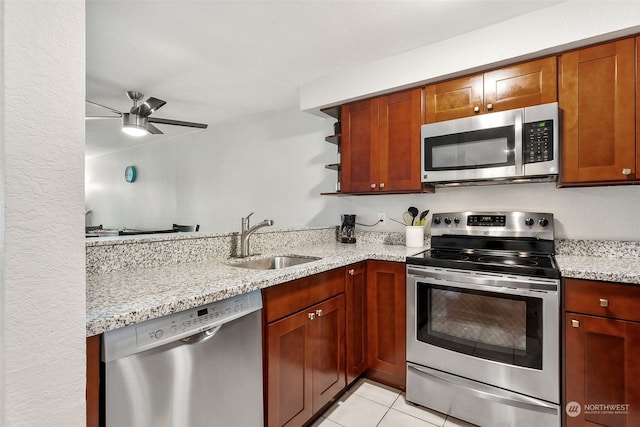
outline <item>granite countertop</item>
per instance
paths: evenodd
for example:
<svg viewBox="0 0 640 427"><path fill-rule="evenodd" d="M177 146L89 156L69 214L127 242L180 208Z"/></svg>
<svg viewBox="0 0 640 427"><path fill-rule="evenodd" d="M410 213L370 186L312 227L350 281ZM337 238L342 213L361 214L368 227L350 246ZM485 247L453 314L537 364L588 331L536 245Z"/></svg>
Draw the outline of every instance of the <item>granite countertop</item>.
<svg viewBox="0 0 640 427"><path fill-rule="evenodd" d="M360 242L352 245L334 242L291 247L286 250L273 251L245 259L223 258L147 268L131 269L87 276L87 337L132 324L217 301L223 299L369 259L404 262L406 257L417 254L427 248L408 248L403 245ZM230 266L235 262L275 255L295 255L321 257L322 259L278 270L256 270Z"/></svg>
<svg viewBox="0 0 640 427"><path fill-rule="evenodd" d="M556 259L563 278L570 278L627 283L640 285L640 258L636 257L610 257L578 255L556 255Z"/></svg>
<svg viewBox="0 0 640 427"><path fill-rule="evenodd" d="M320 257L320 260L276 270L255 270L231 266L245 259L229 258L228 247L233 244L234 234L211 235L187 235L166 237L107 240L87 243L87 303L86 334L90 336L234 296L369 259L386 261L405 262L407 256L414 255L428 248L407 248L401 239L373 233L361 234L356 245L337 243L331 229L318 228L302 230L281 230L275 233L265 233L256 240L256 250L263 253L246 259L251 259L277 255L296 255ZM634 284L640 285L640 242L608 242L577 240L556 240L556 258L562 277ZM260 247L260 238L265 246ZM288 248L279 251L273 248Z"/></svg>

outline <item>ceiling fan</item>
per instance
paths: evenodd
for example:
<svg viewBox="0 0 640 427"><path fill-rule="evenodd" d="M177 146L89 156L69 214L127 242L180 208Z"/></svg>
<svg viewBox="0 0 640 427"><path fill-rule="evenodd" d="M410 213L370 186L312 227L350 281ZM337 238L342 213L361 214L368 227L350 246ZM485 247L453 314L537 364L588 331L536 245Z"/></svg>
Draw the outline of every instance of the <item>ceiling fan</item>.
<svg viewBox="0 0 640 427"><path fill-rule="evenodd" d="M153 117L149 116L167 103L165 101L154 97L150 97L145 101L138 104L144 97L143 93L136 91L127 91L125 95L134 103L129 112L125 113L104 105L88 100L86 102L109 110L118 115L118 117L110 116L87 116L86 119L105 119L122 118L122 131L133 136L143 136L149 134L163 134L163 132L151 123L155 123L205 129L209 126L205 124Z"/></svg>

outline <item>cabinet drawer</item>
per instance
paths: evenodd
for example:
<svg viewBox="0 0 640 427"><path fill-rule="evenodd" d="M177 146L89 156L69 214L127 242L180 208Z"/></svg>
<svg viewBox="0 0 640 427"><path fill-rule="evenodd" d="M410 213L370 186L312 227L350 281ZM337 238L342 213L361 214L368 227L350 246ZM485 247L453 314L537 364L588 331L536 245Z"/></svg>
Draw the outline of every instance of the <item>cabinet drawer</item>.
<svg viewBox="0 0 640 427"><path fill-rule="evenodd" d="M339 294L344 293L345 289L345 268L339 268L307 277L298 279L282 284L263 289L263 309L265 318L267 323L274 321L313 305Z"/></svg>
<svg viewBox="0 0 640 427"><path fill-rule="evenodd" d="M636 285L628 285L594 281L573 279L564 279L565 305L565 311L589 314L599 316L636 321L640 321L640 286Z"/></svg>

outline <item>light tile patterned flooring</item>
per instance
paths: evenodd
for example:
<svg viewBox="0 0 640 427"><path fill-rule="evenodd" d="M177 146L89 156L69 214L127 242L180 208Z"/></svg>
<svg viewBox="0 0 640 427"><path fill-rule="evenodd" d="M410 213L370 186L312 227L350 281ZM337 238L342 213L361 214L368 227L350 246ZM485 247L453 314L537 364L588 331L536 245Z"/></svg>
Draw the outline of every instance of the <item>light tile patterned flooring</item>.
<svg viewBox="0 0 640 427"><path fill-rule="evenodd" d="M314 423L312 427L447 427L474 427L473 425L438 412L407 402L404 395L401 391L375 382L367 379L360 379Z"/></svg>

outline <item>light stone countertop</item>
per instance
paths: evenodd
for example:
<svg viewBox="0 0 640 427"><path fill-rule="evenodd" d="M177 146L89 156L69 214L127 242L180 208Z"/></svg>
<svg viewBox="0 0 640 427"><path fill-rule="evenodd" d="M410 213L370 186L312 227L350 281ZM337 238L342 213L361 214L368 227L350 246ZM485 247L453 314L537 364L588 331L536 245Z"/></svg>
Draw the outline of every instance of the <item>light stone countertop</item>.
<svg viewBox="0 0 640 427"><path fill-rule="evenodd" d="M274 255L297 255L321 257L320 260L276 270L257 270L235 267L228 265L241 260L231 258L215 259L147 268L122 270L87 276L87 337L132 324L217 301L223 299L369 259L387 261L405 262L405 258L419 253L427 248L407 248L403 245L392 245L365 241L350 245L336 242L304 245L267 253L246 259L259 258Z"/></svg>
<svg viewBox="0 0 640 427"><path fill-rule="evenodd" d="M634 284L640 285L640 257L610 257L575 255L556 255L556 259L563 278L571 278Z"/></svg>
<svg viewBox="0 0 640 427"><path fill-rule="evenodd" d="M400 262L428 248L406 248L399 236L371 233L360 234L355 245L337 243L330 228L311 228L300 230L281 230L260 235L256 242L256 250L263 254L248 259L277 255L299 255L320 257L320 260L276 270L255 270L229 266L242 260L229 258L228 249L234 237L230 234L158 236L94 241L87 244L87 310L86 335L90 336L245 293L369 259ZM557 240L556 245L556 258L562 277L634 284L640 285L640 242Z"/></svg>

